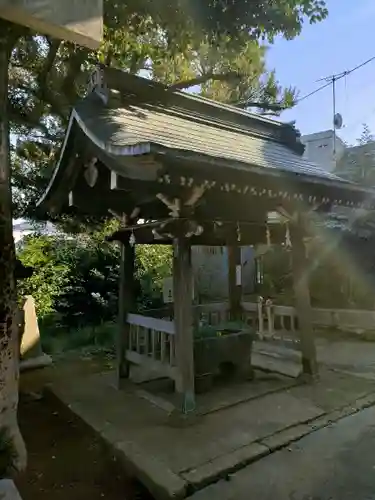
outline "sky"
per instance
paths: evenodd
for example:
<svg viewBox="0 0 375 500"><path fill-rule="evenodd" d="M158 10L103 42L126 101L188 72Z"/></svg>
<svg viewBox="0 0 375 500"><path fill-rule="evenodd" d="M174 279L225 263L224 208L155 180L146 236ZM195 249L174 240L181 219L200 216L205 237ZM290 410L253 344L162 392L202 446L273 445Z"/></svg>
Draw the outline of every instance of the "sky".
<svg viewBox="0 0 375 500"><path fill-rule="evenodd" d="M375 55L374 31L375 7L375 0L326 0L329 16L324 22L312 25L306 24L300 36L291 41L280 39L271 47L267 55L267 65L269 69L275 69L277 78L282 85L296 87L302 97L325 83L316 80L345 71L354 67ZM336 111L342 113L344 126L337 134L352 145L360 135L363 127L362 123L367 123L375 134L375 60L369 64L336 83ZM332 129L333 103L331 86L300 103L293 109L283 113L281 117L283 121L296 120L296 126L303 134Z"/></svg>

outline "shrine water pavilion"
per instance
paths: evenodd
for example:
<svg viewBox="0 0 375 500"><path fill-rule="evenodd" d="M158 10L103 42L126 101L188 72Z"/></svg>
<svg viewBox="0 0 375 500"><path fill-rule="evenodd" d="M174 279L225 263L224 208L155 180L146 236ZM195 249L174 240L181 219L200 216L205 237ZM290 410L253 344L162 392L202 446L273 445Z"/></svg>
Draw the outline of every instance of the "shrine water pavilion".
<svg viewBox="0 0 375 500"><path fill-rule="evenodd" d="M214 344L205 342L206 354L200 359L196 332L202 325L193 306L191 245L227 246L229 263L229 300L225 321L244 322L242 302L239 252L240 246L289 241L292 253L295 299L300 343L302 375L313 379L318 371L314 341L304 238L310 231L316 217L329 211L334 206L374 208L373 192L340 178L303 159L304 146L300 142L299 134L293 126L194 95L172 90L157 82L130 75L119 70L104 67L94 71L87 96L78 102L72 111L58 163L48 187L38 204L38 209L52 214L78 213L94 216L117 216L122 222L121 228L110 238L121 243L121 269L119 301L119 324L117 340L117 381L129 377L129 367L135 365L148 367L161 376L173 380L180 412L187 413L194 411L196 385L212 370L202 365L202 359L209 365L216 348ZM173 310L171 316L137 314L134 295L135 244L173 244ZM231 334L229 327L221 326L216 339L224 343L224 352L240 357L243 374L251 377L251 342L246 325ZM280 213L279 224L269 224L269 213ZM210 318L217 312L213 305Z"/></svg>

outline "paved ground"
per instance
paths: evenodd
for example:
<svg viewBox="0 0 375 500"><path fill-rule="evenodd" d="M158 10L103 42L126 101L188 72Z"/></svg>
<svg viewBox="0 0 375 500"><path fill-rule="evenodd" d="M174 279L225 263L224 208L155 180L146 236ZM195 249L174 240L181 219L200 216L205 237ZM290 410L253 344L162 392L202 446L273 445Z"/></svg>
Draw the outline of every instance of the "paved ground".
<svg viewBox="0 0 375 500"><path fill-rule="evenodd" d="M195 494L191 500L235 500L247 500L251 498L265 500L370 500L375 499L375 408L373 407L339 421L335 424L309 435L288 448L270 455L232 475L229 481L221 481Z"/></svg>
<svg viewBox="0 0 375 500"><path fill-rule="evenodd" d="M75 382L71 384L72 374L72 361L60 363L40 373L49 373L55 394L109 443L124 463L126 470L135 475L150 489L156 498L184 497L191 487L201 488L210 480L216 480L226 472L236 470L255 460L271 460L270 452L315 430L331 420L335 421L348 414L347 409L360 408L375 403L375 379L374 372L375 344L361 342L327 343L318 342L318 355L322 365L320 381L310 386L294 386L286 389L270 382L269 393L250 384L228 394L224 390L214 405L217 410L202 417L191 426L177 428L171 427L167 413L139 396L130 384L121 391L115 389L111 373L95 373L104 369L103 363L93 367L93 361L80 359L74 374ZM268 480L270 471L282 481L272 466L262 470L249 488L272 487ZM256 493L253 498L306 500L310 497L280 496L271 488L269 497ZM279 361L292 367L299 365L294 354L290 353L287 361ZM302 480L312 463L307 461L305 469L298 469L301 477L298 484L302 485ZM239 492L244 477L248 477L248 471L254 469L247 467L243 476L237 473ZM315 431L311 436L311 444L322 431ZM346 447L350 441L353 430L347 433ZM321 468L316 467L317 485ZM319 464L318 449L315 453L315 462ZM208 398L206 402L210 407L214 403ZM338 370L327 369L328 363ZM327 450L327 463L332 459ZM332 441L332 453L337 445ZM236 495L222 498L242 498ZM280 452L288 457L291 452ZM278 356L277 349L270 354ZM269 381L261 382L267 388ZM325 500L331 497L314 497ZM328 436L322 440L329 443ZM276 388L276 392L272 392L272 385ZM321 481L327 481L325 475Z"/></svg>
<svg viewBox="0 0 375 500"><path fill-rule="evenodd" d="M241 467L289 441L308 433L326 414L351 405L371 392L374 403L375 382L323 370L321 380L313 385L299 385L241 402L199 418L193 425L177 428L170 425L167 413L138 396L133 385L129 384L122 390L115 389L111 372L78 378L73 385L69 378L55 380L53 390L56 395L110 444L127 469L134 473L150 490L156 498L184 496L191 487L201 487L222 474ZM247 388L250 394L251 388L252 381Z"/></svg>

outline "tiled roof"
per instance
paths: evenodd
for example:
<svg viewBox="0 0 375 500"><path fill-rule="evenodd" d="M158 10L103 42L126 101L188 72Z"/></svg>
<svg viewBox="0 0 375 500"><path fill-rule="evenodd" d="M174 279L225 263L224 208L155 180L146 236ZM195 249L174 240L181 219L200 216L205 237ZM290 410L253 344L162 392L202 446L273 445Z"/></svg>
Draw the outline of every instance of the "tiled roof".
<svg viewBox="0 0 375 500"><path fill-rule="evenodd" d="M218 119L207 112L207 99L204 99L204 110L199 112L199 106L194 111L183 108L184 96L180 99L180 103L166 104L162 102L144 101L134 98L133 91L131 96L111 97L107 106L97 96L91 95L79 103L75 109L76 118L93 140L109 153L116 155L129 154L130 149L137 152L137 146L166 148L170 150L187 151L233 161L241 169L260 167L269 170L277 170L290 173L311 176L319 179L341 181L339 177L304 159L294 150L273 137L268 137L264 134L255 132L250 125L254 120L254 115L249 113L249 127Z"/></svg>

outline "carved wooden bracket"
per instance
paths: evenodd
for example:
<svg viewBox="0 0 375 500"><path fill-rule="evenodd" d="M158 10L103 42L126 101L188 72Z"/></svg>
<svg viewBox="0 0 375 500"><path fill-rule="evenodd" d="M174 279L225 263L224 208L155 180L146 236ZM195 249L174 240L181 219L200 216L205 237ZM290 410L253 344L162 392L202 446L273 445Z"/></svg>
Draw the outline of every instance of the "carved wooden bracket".
<svg viewBox="0 0 375 500"><path fill-rule="evenodd" d="M181 208L181 200L177 198L173 200L171 200L166 196L159 192L156 196L161 202L169 208L170 212L169 214L171 217L178 218L180 214Z"/></svg>
<svg viewBox="0 0 375 500"><path fill-rule="evenodd" d="M162 193L158 193L156 196L161 202L169 208L170 212L170 216L176 218L192 214L197 203L202 197L207 189L207 185L203 184L199 186L191 187L184 198L176 198L172 200Z"/></svg>
<svg viewBox="0 0 375 500"><path fill-rule="evenodd" d="M156 195L159 200L167 206L170 211L169 214L175 221L168 221L152 231L156 239L173 238L183 233L185 237L189 238L195 235L197 236L203 234L203 227L193 219L194 208L205 192L208 187L204 184L201 185L191 187L183 198L175 198L172 200L162 193Z"/></svg>
<svg viewBox="0 0 375 500"><path fill-rule="evenodd" d="M183 234L187 238L194 236L200 236L203 232L203 227L199 223L194 220L190 219L181 219L177 218L171 221L167 221L156 228L152 230L155 239L166 239L164 238L172 239Z"/></svg>

